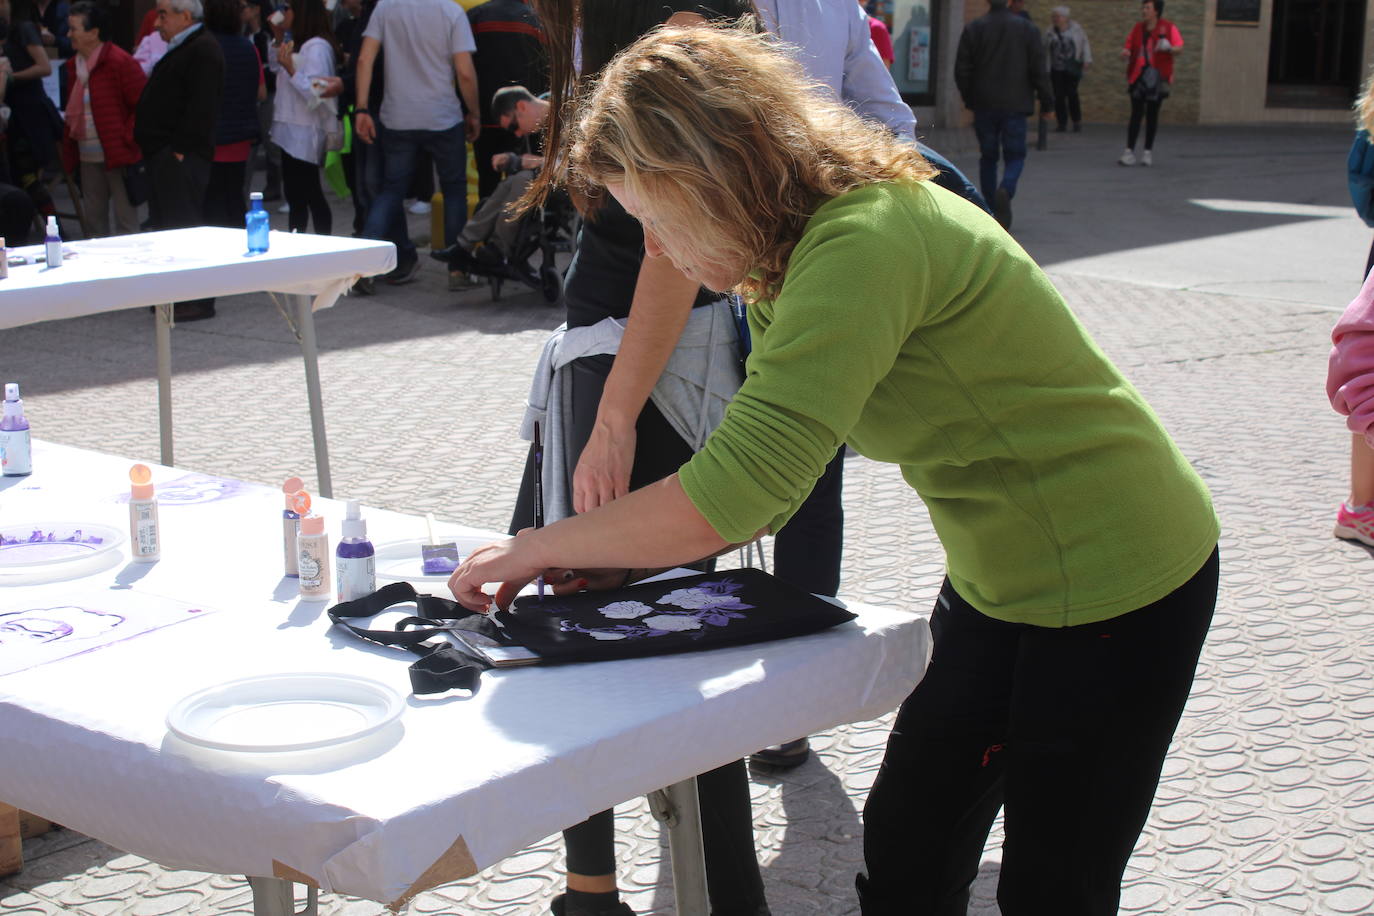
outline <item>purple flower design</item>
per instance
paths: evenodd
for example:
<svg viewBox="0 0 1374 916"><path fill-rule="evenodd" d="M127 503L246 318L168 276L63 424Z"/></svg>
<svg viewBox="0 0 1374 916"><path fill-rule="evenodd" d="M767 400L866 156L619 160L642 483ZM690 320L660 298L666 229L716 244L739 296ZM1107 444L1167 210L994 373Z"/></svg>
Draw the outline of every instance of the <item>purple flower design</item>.
<svg viewBox="0 0 1374 916"><path fill-rule="evenodd" d="M725 627L731 620L744 618L743 611L754 607L738 599L735 594L744 586L729 579L712 582L703 582L691 588L673 590L656 601L660 608L651 608L637 602L616 602L601 609L604 616L617 617L617 613L605 613L609 609L633 603L646 612L657 610L652 616L643 616L639 621L607 627L588 627L564 618L560 626L561 632L578 633L603 640L652 638L677 633L688 633L688 638L699 639L705 636L709 627ZM661 608L661 605L668 605L682 610Z"/></svg>

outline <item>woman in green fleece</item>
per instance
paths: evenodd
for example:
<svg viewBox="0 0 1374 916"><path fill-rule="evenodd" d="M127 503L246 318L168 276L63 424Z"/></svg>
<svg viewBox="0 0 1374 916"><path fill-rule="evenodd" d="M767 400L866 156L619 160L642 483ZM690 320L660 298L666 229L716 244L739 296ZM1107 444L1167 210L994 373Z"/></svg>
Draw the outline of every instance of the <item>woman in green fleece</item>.
<svg viewBox="0 0 1374 916"><path fill-rule="evenodd" d="M705 27L652 32L613 61L582 104L561 157L564 177L591 193L608 192L643 223L647 255L669 257L683 273L716 290L738 288L747 300L754 343L745 382L708 444L674 475L586 514L477 550L449 582L456 597L471 609L488 607L482 584L500 581L499 605L541 571L553 581L619 583L637 572L705 557L783 526L842 441L868 457L897 464L925 503L947 555L947 576L931 619L935 650L925 677L901 709L864 814L866 871L857 881L864 914L962 913L996 812L1005 806L1005 839L998 895L1003 913L1115 914L1124 867L1147 816L1167 748L1185 702L1216 599L1218 524L1205 488L1141 397L1090 339L1044 274L986 213L929 181L933 171L915 150L809 91L797 70L762 37Z"/></svg>

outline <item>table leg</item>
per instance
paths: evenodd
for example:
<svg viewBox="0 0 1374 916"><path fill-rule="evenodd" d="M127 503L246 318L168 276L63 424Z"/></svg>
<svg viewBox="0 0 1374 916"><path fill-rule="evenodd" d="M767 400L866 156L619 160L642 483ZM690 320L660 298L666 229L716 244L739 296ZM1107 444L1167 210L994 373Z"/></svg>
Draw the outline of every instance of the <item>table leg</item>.
<svg viewBox="0 0 1374 916"><path fill-rule="evenodd" d="M317 349L311 297L303 295L294 295L297 332L303 352L307 390L311 419L319 493L326 498L333 498L332 483L322 405L322 398L318 366Z"/></svg>
<svg viewBox="0 0 1374 916"><path fill-rule="evenodd" d="M0 876L16 873L22 870L23 861L20 812L12 806L0 802Z"/></svg>
<svg viewBox="0 0 1374 916"><path fill-rule="evenodd" d="M679 916L706 916L709 912L700 811L696 778L690 778L663 789L672 808L668 819L670 855L674 881L676 911Z"/></svg>
<svg viewBox="0 0 1374 916"><path fill-rule="evenodd" d="M173 304L168 303L156 306L155 327L158 386L159 421L161 451L160 462L165 466L174 466L171 388L171 344L170 331L173 325Z"/></svg>
<svg viewBox="0 0 1374 916"><path fill-rule="evenodd" d="M296 915L293 882L281 878L247 877L253 896L253 916L315 916L318 912L317 888L307 887L306 907Z"/></svg>

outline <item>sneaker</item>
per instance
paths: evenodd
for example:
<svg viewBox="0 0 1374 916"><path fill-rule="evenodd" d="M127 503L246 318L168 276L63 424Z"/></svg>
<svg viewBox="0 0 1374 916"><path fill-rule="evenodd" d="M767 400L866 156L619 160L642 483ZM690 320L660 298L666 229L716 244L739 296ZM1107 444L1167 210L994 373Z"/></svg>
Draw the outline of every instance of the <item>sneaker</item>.
<svg viewBox="0 0 1374 916"><path fill-rule="evenodd" d="M421 200L417 200L408 207L408 212L417 215L423 215L431 212L431 203Z"/></svg>
<svg viewBox="0 0 1374 916"><path fill-rule="evenodd" d="M365 276L358 279L354 284L352 288L353 292L359 295L373 295L375 292L375 282L373 276Z"/></svg>
<svg viewBox="0 0 1374 916"><path fill-rule="evenodd" d="M1136 158L1132 148L1126 148L1121 156L1118 160L1118 163L1123 166L1130 166L1136 164Z"/></svg>
<svg viewBox="0 0 1374 916"><path fill-rule="evenodd" d="M464 291L485 285L485 281L479 277L460 270L448 272L448 291Z"/></svg>
<svg viewBox="0 0 1374 916"><path fill-rule="evenodd" d="M408 263L399 264L394 270L385 275L384 279L391 285L401 285L411 282L416 276L420 269L420 261L418 257L413 257Z"/></svg>
<svg viewBox="0 0 1374 916"><path fill-rule="evenodd" d="M999 186L994 195L993 210L995 218L1005 230L1010 231L1012 224L1011 197L1006 188Z"/></svg>
<svg viewBox="0 0 1374 916"><path fill-rule="evenodd" d="M1152 152L1151 150L1147 149L1141 153L1141 166L1149 167L1153 165Z"/></svg>
<svg viewBox="0 0 1374 916"><path fill-rule="evenodd" d="M1336 538L1358 541L1368 546L1374 547L1374 506L1366 505L1351 509L1344 501L1339 508L1333 533Z"/></svg>

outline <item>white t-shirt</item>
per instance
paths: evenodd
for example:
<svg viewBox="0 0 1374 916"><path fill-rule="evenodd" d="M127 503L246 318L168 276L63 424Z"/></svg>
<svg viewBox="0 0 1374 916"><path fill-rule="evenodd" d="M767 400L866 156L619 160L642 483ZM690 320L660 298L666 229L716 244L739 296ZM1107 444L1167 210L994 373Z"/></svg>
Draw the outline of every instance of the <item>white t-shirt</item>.
<svg viewBox="0 0 1374 916"><path fill-rule="evenodd" d="M385 92L379 115L384 127L396 130L446 130L462 121L463 109L457 93L452 59L454 54L475 51L475 44L464 9L452 0L382 0L374 11L364 34L381 42L384 53Z"/></svg>

